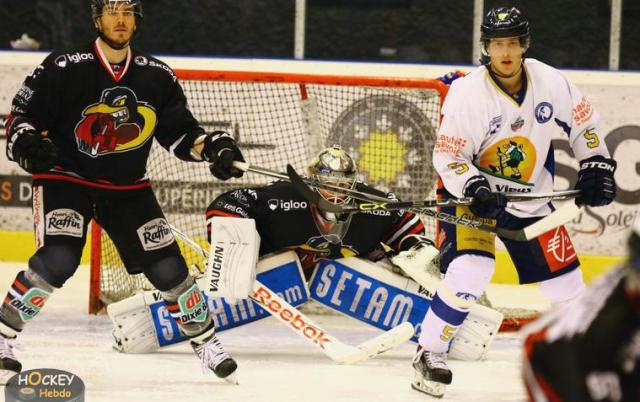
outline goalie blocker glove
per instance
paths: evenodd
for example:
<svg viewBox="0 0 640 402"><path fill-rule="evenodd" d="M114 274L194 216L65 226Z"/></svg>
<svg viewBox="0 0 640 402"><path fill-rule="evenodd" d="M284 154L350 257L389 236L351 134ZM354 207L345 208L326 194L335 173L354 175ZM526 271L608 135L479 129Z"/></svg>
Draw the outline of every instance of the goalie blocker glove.
<svg viewBox="0 0 640 402"><path fill-rule="evenodd" d="M507 200L504 195L492 192L488 180L482 176L478 175L470 178L465 185L464 196L474 198L473 204L469 206L469 208L473 214L479 217L491 219L495 218L506 208Z"/></svg>
<svg viewBox="0 0 640 402"><path fill-rule="evenodd" d="M210 172L217 178L223 180L227 180L233 177L239 178L245 173L237 168L233 167L233 162L236 161L244 162L245 161L240 150L237 146L235 140L227 133L223 131L216 131L205 136L204 141L204 145L201 154L202 158L210 163Z"/></svg>
<svg viewBox="0 0 640 402"><path fill-rule="evenodd" d="M57 152L55 146L50 139L36 132L35 128L27 122L14 121L9 130L9 135L7 149L7 155L8 159L16 162L26 171L30 173L36 173L48 171L54 164L57 157Z"/></svg>
<svg viewBox="0 0 640 402"><path fill-rule="evenodd" d="M612 159L597 155L580 162L580 170L578 173L578 178L575 189L581 190L581 195L575 199L578 205L585 205L594 207L608 205L615 199L616 193L616 184L614 178L614 174L617 167L616 161Z"/></svg>

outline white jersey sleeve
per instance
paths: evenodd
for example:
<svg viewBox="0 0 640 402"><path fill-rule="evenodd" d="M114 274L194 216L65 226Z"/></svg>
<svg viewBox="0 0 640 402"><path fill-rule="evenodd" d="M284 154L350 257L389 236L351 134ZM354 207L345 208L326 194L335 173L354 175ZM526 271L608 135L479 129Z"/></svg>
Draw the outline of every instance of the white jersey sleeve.
<svg viewBox="0 0 640 402"><path fill-rule="evenodd" d="M605 157L609 157L609 153L605 143L600 124L600 117L597 111L575 85L574 85L562 74L562 79L567 88L567 91L558 91L558 104L572 105L564 109L566 115L562 116L560 120L566 122L567 126L562 127L568 137L570 145L577 160L580 161L596 155L600 155Z"/></svg>
<svg viewBox="0 0 640 402"><path fill-rule="evenodd" d="M470 178L479 174L478 170L473 164L474 155L478 153L481 141L486 129L480 126L479 122L474 120L472 111L468 109L468 105L463 94L467 91L468 83L463 81L469 79L465 77L455 81L451 87L443 105L442 111L443 115L433 152L433 164L441 179L446 190L456 197L463 197L464 186ZM481 133L480 138L476 133Z"/></svg>

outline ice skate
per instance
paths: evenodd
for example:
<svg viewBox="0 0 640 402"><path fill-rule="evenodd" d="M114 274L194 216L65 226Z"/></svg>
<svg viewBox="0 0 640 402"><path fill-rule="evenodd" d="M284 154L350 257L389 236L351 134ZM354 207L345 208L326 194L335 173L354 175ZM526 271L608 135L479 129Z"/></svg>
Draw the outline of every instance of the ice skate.
<svg viewBox="0 0 640 402"><path fill-rule="evenodd" d="M443 397L447 385L452 382L452 373L449 369L446 363L446 353L437 353L424 351L420 348L413 361L414 374L414 378L412 382L412 388L416 390L437 398Z"/></svg>
<svg viewBox="0 0 640 402"><path fill-rule="evenodd" d="M13 350L20 348L16 339L16 335L14 331L10 330L4 325L0 323L0 385L5 385L11 377L21 372L22 367L21 363L17 360Z"/></svg>
<svg viewBox="0 0 640 402"><path fill-rule="evenodd" d="M198 356L201 359L203 370L211 370L220 378L234 384L238 384L237 377L235 373L237 368L237 364L224 349L220 341L216 336L215 333L211 333L200 342L196 339L192 340L191 345Z"/></svg>

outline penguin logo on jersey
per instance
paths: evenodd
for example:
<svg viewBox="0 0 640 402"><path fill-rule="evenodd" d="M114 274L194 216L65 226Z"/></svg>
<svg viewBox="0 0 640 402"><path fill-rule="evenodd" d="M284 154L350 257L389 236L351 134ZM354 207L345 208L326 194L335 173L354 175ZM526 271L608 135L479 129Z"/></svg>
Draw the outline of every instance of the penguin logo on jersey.
<svg viewBox="0 0 640 402"><path fill-rule="evenodd" d="M136 95L130 88L124 87L106 88L102 93L100 102L89 106L82 113L83 118L75 127L76 140L79 151L94 158L107 154L129 151L140 147L151 138L157 122L157 117L155 109L146 103L138 101Z"/></svg>
<svg viewBox="0 0 640 402"><path fill-rule="evenodd" d="M553 115L553 109L552 105L548 102L540 102L535 108L534 114L536 119L538 123L543 124L549 121Z"/></svg>
<svg viewBox="0 0 640 402"><path fill-rule="evenodd" d="M502 140L486 149L478 160L479 168L482 171L493 176L512 181L527 186L532 186L533 184L528 182L533 172L536 160L536 154L535 147L526 137L516 136Z"/></svg>

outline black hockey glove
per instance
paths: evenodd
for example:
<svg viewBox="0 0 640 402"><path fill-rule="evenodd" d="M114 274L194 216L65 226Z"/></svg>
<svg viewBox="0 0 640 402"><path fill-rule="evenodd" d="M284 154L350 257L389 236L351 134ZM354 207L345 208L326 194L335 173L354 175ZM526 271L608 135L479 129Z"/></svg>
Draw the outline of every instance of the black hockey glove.
<svg viewBox="0 0 640 402"><path fill-rule="evenodd" d="M594 207L608 205L615 199L616 193L616 184L614 178L614 173L618 165L615 160L603 157L598 155L591 157L580 162L580 169L578 173L578 178L575 189L582 191L581 195L576 198L576 205L586 205Z"/></svg>
<svg viewBox="0 0 640 402"><path fill-rule="evenodd" d="M233 161L238 161L245 162L240 150L237 146L235 140L227 133L223 131L216 131L207 135L204 141L203 149L201 154L202 158L210 163L210 170L213 175L219 179L223 180L227 180L232 177L240 178L245 173L232 165Z"/></svg>
<svg viewBox="0 0 640 402"><path fill-rule="evenodd" d="M54 164L57 158L57 151L52 141L48 138L43 136L31 129L23 129L13 135L9 141L7 148L7 154L10 160L17 162L24 170L30 173L38 173L48 171Z"/></svg>
<svg viewBox="0 0 640 402"><path fill-rule="evenodd" d="M478 175L479 176L474 176L467 181L464 192L465 197L474 197L474 203L468 207L473 214L479 217L493 219L495 218L505 209L507 202L506 198L501 194L492 192L488 181L485 177Z"/></svg>

